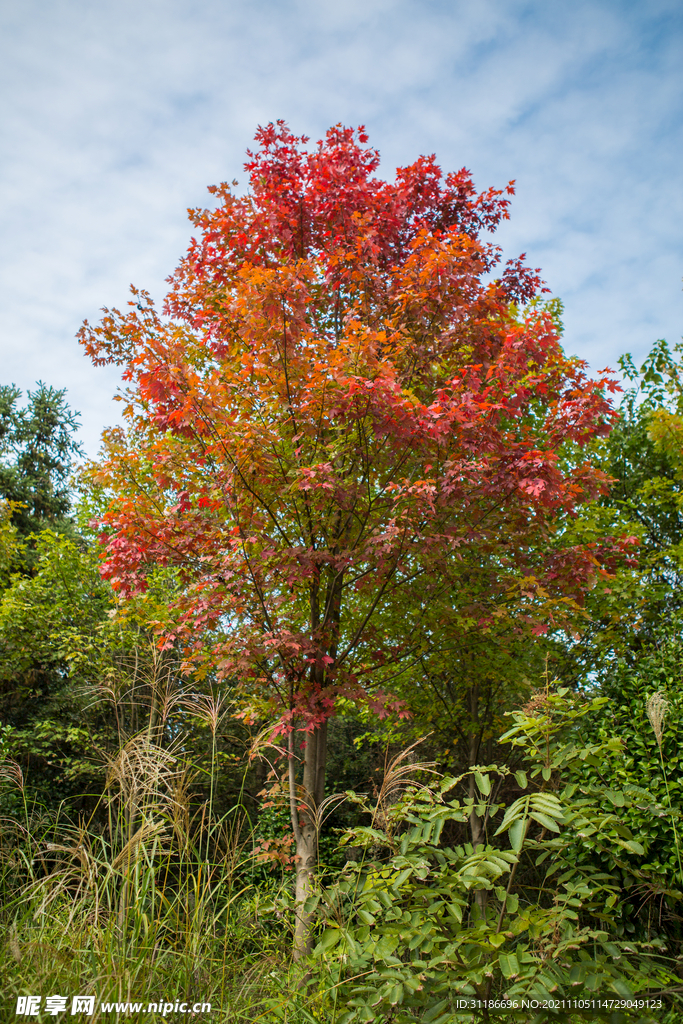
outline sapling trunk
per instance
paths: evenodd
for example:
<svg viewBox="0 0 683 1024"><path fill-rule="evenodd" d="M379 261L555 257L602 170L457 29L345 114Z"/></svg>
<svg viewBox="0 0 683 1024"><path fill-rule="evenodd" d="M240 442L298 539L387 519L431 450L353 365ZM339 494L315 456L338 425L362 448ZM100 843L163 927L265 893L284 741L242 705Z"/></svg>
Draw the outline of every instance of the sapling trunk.
<svg viewBox="0 0 683 1024"><path fill-rule="evenodd" d="M479 723L479 686L473 685L469 691L471 729L468 753L468 766L471 770L478 762L481 739L481 733ZM469 819L471 842L474 849L485 839L484 824L484 817L477 813L477 802L481 797L477 790L474 774L469 776L469 796L473 800L473 804ZM488 892L484 889L478 889L475 894L475 900L482 918L486 918L486 911L488 900Z"/></svg>
<svg viewBox="0 0 683 1024"><path fill-rule="evenodd" d="M313 892L315 875L318 863L318 831L317 810L324 797L327 748L327 721L306 735L304 755L303 791L297 800L296 775L294 753L294 732L290 733L289 748L290 809L296 846L296 884L295 888L296 916L294 940L294 957L299 960L310 953L314 945L313 922L313 913L304 910L305 902Z"/></svg>

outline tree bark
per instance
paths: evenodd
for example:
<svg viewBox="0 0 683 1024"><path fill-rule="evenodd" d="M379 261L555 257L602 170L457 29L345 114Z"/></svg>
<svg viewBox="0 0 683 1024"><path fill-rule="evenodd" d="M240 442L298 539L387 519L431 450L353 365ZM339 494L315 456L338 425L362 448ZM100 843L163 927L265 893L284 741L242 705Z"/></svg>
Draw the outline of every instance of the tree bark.
<svg viewBox="0 0 683 1024"><path fill-rule="evenodd" d="M328 725L327 718L305 734L303 777L303 788L297 795L295 761L293 747L294 730L290 733L289 750L290 809L296 845L296 879L295 894L296 916L293 957L298 960L310 954L313 947L313 913L305 910L306 900L313 894L315 876L318 864L318 836L319 824L317 811L325 796ZM325 651L333 665L337 656L343 584L343 572L331 571L326 581L324 598L321 603L321 582L319 577L312 582L310 593L311 630L314 635L322 631L321 642L316 663L311 666L311 683L315 691L322 691L328 681L328 670L323 659ZM339 530L339 517L335 528Z"/></svg>
<svg viewBox="0 0 683 1024"><path fill-rule="evenodd" d="M294 957L298 960L310 954L313 947L313 913L304 909L305 903L314 890L313 885L318 862L318 831L317 810L324 797L327 748L327 721L309 733L305 741L303 786L297 794L293 740L294 732L290 733L289 772L290 788L290 808L296 844L296 883L295 890L296 916L294 940Z"/></svg>
<svg viewBox="0 0 683 1024"><path fill-rule="evenodd" d="M468 766L471 770L478 762L481 742L481 733L479 725L479 688L477 684L470 688L469 696L470 700L470 712L471 730L468 754ZM475 802L470 815L469 821L472 845L475 850L484 839L484 820L476 811L476 802L479 796L474 777L470 774L469 781L469 795ZM481 917L485 919L488 900L488 892L484 889L475 891L475 898Z"/></svg>

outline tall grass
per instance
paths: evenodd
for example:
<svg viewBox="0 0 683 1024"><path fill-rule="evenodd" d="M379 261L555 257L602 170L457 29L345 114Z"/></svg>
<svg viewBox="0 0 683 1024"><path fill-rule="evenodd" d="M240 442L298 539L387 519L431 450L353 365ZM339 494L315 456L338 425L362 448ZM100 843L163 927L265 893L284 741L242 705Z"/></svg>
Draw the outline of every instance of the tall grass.
<svg viewBox="0 0 683 1024"><path fill-rule="evenodd" d="M240 802L220 817L213 815L213 784L206 805L192 812L192 769L177 752L156 745L147 731L128 739L108 761L104 796L97 820L75 824L64 818L50 819L23 801L24 821L6 822L0 847L0 883L3 905L0 914L0 1020L16 1021L17 997L59 995L68 997L68 1017L73 995L96 996L92 1023L137 1019L129 1013L102 1012L101 1003L210 1003L212 1011L193 1015L190 1019L233 1024L333 1024L344 1012L331 977L309 974L310 966L293 964L291 954L295 915L290 876L270 874L254 860L254 833ZM384 821L384 814L415 773L432 765L404 764L412 748L387 766L372 820ZM204 711L215 738L221 707L201 701L192 711ZM22 775L7 764L4 782L23 791ZM334 796L320 808L320 824L340 798ZM32 1020L54 1021L44 1010ZM140 1013L140 1020L154 1020L154 1014ZM188 1019L171 1011L167 1019Z"/></svg>
<svg viewBox="0 0 683 1024"><path fill-rule="evenodd" d="M1 1019L13 1020L18 995L67 995L70 1009L72 995L96 995L94 1021L115 1019L114 1013L102 1014L101 1002L166 1002L211 1003L211 1013L193 1015L192 1020L252 1022L264 1014L264 999L278 995L275 977L287 976L290 937L285 927L260 913L261 893L252 882L251 841L239 806L216 820L211 801L193 816L190 801L191 776L181 758L155 745L146 733L130 739L109 762L106 784L106 827L56 820L47 829L34 809L26 808L25 822L5 822L0 857L0 874L3 900L0 947ZM23 787L20 775L11 776L8 765L3 782ZM36 1020L55 1020L43 1012Z"/></svg>
<svg viewBox="0 0 683 1024"><path fill-rule="evenodd" d="M663 741L663 729L669 709L669 704L664 694L660 692L655 692L648 699L646 703L646 712L656 738L659 753L662 776L663 778L672 825L679 869L679 881L683 884L683 865L681 859L681 846L676 823L676 815L671 800L668 776L663 755L662 745Z"/></svg>

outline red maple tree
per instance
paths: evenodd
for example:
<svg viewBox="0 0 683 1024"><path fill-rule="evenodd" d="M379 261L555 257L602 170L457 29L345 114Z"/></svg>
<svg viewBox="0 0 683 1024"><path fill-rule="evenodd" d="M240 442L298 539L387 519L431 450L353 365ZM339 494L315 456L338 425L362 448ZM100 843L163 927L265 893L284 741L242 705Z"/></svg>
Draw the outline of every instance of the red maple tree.
<svg viewBox="0 0 683 1024"><path fill-rule="evenodd" d="M136 291L128 314L106 311L100 326L82 328L81 340L96 363L120 363L127 385L126 428L109 430L98 475L112 497L103 521L104 573L124 595L144 589L150 564L175 566L180 590L161 642L182 644L187 666L235 682L245 714L269 721L289 742L292 822L297 846L297 901L302 906L316 865L316 811L324 798L328 721L340 699L366 701L382 715L393 702L381 687L429 636L429 602L464 602L486 591L489 611L511 583L522 579L518 627L542 633L551 607L538 593L578 601L600 568L597 548L563 543L553 526L604 487L605 478L575 452L611 425L608 379L588 380L582 362L564 356L552 317L540 300L541 281L519 258L502 265L500 249L482 237L507 217L511 187L477 193L466 169L444 177L432 156L398 170L392 183L375 176L380 158L363 133L336 126L312 149L281 122L258 130L256 151L248 154L249 189L241 196L226 185L211 189L218 205L191 213L197 234L174 275L161 316L146 293ZM294 948L301 954L309 941L308 917L301 909ZM296 791L297 731L305 736L302 786Z"/></svg>

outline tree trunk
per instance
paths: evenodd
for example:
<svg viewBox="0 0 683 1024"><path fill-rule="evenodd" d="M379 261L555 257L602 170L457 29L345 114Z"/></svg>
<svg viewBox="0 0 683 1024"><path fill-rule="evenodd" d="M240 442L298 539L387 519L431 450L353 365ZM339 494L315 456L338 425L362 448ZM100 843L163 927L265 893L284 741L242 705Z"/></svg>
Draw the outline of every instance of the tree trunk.
<svg viewBox="0 0 683 1024"><path fill-rule="evenodd" d="M468 753L468 768L472 769L478 762L480 739L478 714L479 708L479 700L478 685L470 687L469 694L470 731ZM474 776L469 775L469 797L475 801L475 807L471 810L469 821L472 846L476 849L477 844L481 841L482 829L482 819L476 812L477 791Z"/></svg>
<svg viewBox="0 0 683 1024"><path fill-rule="evenodd" d="M470 719L471 729L468 754L468 766L471 770L478 762L481 739L481 734L479 724L479 685L474 685L469 691L470 705ZM484 819L476 812L476 801L480 798L473 775L469 776L469 795L475 802L470 815L469 821L472 847L476 850L478 844L484 841ZM488 892L484 889L475 891L475 898L481 917L485 919L488 899Z"/></svg>
<svg viewBox="0 0 683 1024"><path fill-rule="evenodd" d="M289 770L290 810L296 845L296 884L295 891L296 917L294 941L294 957L298 960L308 955L313 949L313 913L305 911L305 901L312 895L314 879L318 863L318 837L319 823L317 811L325 796L328 724L326 717L317 727L305 733L303 787L297 794L294 749L294 729L289 735ZM321 603L321 582L319 576L312 581L310 591L310 622L312 634L323 632L316 662L311 668L311 683L319 693L328 681L324 654L333 665L337 655L343 585L343 571L334 570L327 578L324 597ZM341 517L338 513L335 531L339 534Z"/></svg>
<svg viewBox="0 0 683 1024"><path fill-rule="evenodd" d="M313 884L318 861L318 831L317 810L324 797L327 748L327 721L307 735L305 743L303 785L297 794L293 745L294 732L290 733L289 768L290 790L290 808L296 844L296 885L295 889L296 917L294 940L294 956L297 960L308 955L313 947L313 913L304 909L305 902L313 892Z"/></svg>

